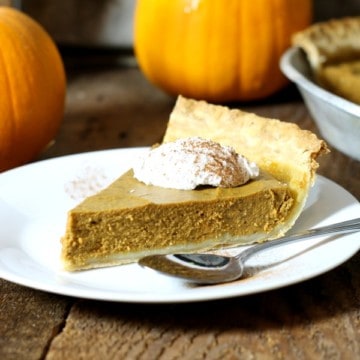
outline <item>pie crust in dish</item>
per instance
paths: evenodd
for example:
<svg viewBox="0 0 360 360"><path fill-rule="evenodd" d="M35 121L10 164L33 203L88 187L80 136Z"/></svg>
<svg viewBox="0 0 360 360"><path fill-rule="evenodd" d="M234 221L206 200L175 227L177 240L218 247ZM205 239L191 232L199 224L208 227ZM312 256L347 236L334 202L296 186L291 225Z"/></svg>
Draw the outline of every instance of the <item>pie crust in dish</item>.
<svg viewBox="0 0 360 360"><path fill-rule="evenodd" d="M167 189L142 183L134 178L132 170L119 177L114 183L97 194L86 199L68 213L67 229L62 239L62 259L65 269L71 271L133 262L144 256L153 254L203 251L269 240L281 236L292 226L302 209L318 165L316 161L317 156L328 151L326 144L308 131L299 129L296 125L264 118L238 110L179 97L170 118L163 142L173 141L179 138L199 136L233 147L238 152L257 164L261 170L260 177L236 188L221 188L203 187L192 190Z"/></svg>
<svg viewBox="0 0 360 360"><path fill-rule="evenodd" d="M306 55L316 81L323 87L336 94L355 103L360 104L360 17L348 17L340 19L335 19L324 22L314 24L306 29L298 33L293 36L293 44L303 49Z"/></svg>

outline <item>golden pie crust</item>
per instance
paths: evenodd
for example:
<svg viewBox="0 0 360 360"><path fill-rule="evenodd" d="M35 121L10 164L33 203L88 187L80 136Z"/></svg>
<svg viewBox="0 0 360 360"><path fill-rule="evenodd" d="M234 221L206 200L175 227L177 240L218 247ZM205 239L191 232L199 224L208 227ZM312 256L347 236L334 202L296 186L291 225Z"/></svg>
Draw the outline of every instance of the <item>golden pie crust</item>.
<svg viewBox="0 0 360 360"><path fill-rule="evenodd" d="M303 49L306 55L314 75L316 81L322 86L330 91L355 103L360 104L360 17L348 17L340 19L335 19L325 22L317 23L294 35L292 40L293 44Z"/></svg>

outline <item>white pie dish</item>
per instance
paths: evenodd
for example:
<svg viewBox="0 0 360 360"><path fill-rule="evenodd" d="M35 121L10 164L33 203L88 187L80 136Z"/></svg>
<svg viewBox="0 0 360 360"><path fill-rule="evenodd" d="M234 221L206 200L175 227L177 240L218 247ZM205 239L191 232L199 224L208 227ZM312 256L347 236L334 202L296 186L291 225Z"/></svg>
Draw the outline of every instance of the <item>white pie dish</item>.
<svg viewBox="0 0 360 360"><path fill-rule="evenodd" d="M290 80L296 84L313 119L323 137L329 145L349 156L360 161L360 106L336 95L326 90L318 85L313 81L310 68L304 52L299 47L290 47L283 55L280 61L280 67L285 76Z"/></svg>

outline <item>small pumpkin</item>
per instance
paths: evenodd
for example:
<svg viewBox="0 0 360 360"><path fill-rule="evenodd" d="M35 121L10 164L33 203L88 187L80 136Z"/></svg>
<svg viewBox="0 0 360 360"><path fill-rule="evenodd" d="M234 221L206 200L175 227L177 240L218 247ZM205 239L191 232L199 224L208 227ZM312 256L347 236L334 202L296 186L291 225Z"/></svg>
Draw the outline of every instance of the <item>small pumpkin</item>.
<svg viewBox="0 0 360 360"><path fill-rule="evenodd" d="M135 53L140 67L149 80L171 94L181 94L188 97L217 102L260 99L270 95L281 89L288 82L280 72L278 63L281 55L289 45L292 34L308 26L312 17L312 0L138 0L135 13L134 38Z"/></svg>
<svg viewBox="0 0 360 360"><path fill-rule="evenodd" d="M0 9L0 158L0 172L23 164L35 158L47 145L53 139L59 128L64 114L66 81L63 63L60 55L53 41L43 28L35 21L20 11L3 5Z"/></svg>

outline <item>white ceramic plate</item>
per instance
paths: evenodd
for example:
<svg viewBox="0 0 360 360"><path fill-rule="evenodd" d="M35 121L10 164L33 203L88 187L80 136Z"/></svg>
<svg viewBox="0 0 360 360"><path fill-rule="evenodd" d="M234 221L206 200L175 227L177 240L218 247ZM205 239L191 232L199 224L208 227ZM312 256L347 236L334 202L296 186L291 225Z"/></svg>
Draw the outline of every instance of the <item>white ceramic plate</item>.
<svg viewBox="0 0 360 360"><path fill-rule="evenodd" d="M95 192L104 187L130 167L136 157L145 151L144 147L87 153L38 162L0 174L0 277L22 285L50 292L77 297L114 301L157 303L162 302L184 302L217 299L256 293L300 282L326 272L344 262L360 249L360 234L351 234L335 238L321 238L300 244L293 244L260 254L249 263L255 273L259 268L264 269L250 278L222 285L197 287L178 279L159 274L154 271L142 268L136 264L72 273L62 272L59 260L60 248L60 240L65 228L67 210L77 204L82 198ZM355 198L342 188L329 180L319 176L309 198L306 206L293 231L358 217L360 211L360 204Z"/></svg>

